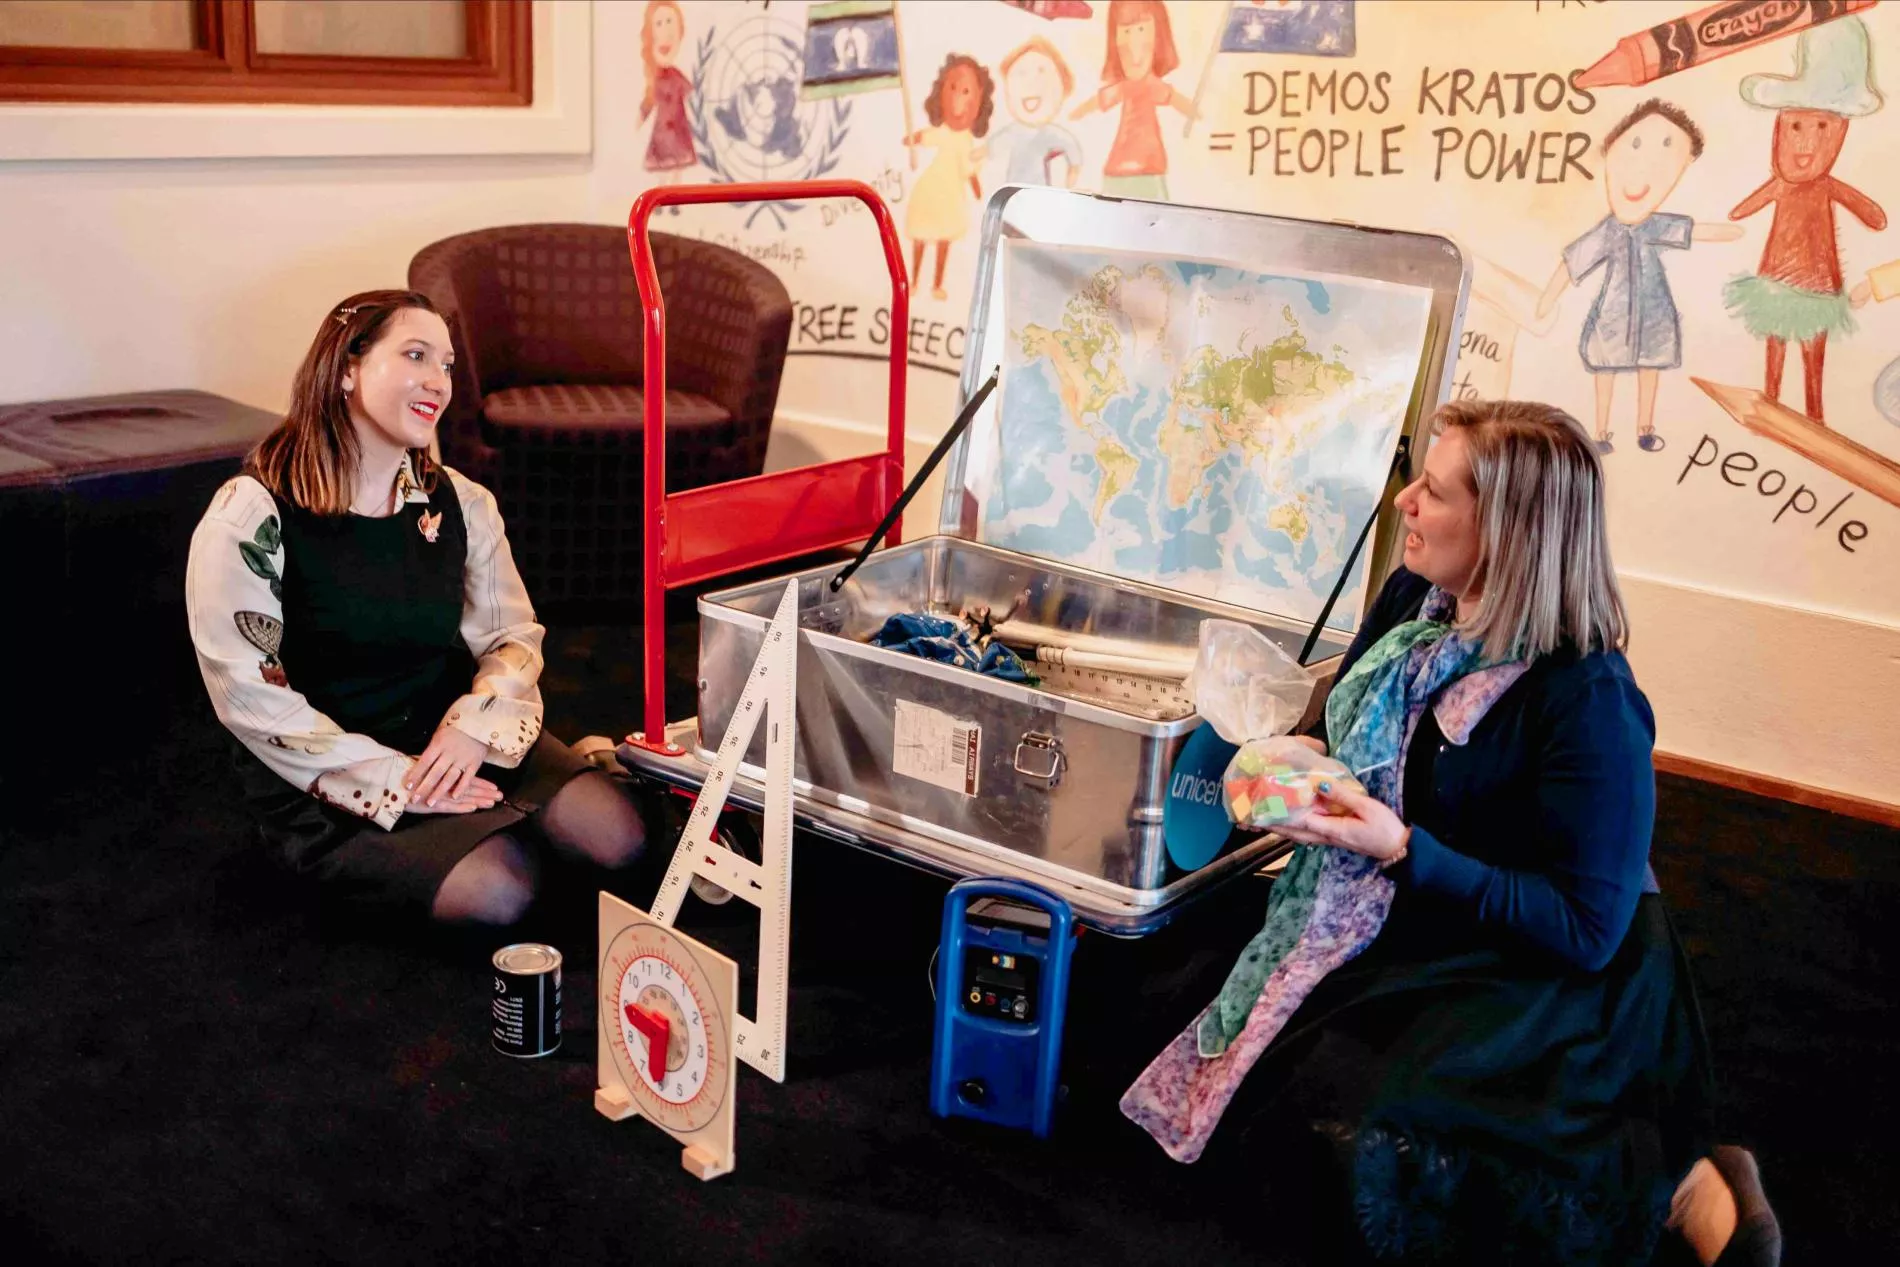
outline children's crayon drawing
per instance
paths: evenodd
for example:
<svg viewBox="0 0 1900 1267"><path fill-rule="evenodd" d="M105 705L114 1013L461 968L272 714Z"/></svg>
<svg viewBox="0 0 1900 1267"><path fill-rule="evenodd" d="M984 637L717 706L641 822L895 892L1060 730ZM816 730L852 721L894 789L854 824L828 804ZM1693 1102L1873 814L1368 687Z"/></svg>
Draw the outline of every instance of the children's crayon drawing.
<svg viewBox="0 0 1900 1267"><path fill-rule="evenodd" d="M634 188L662 181L852 178L871 185L894 217L912 302L900 331L864 207L843 199L776 203L774 212L699 208L678 220L777 271L794 303L793 353L836 358L836 374L787 373L782 408L802 415L878 419L887 407L880 358L905 341L914 417L954 415L953 370L981 344L975 295L985 205L1005 186L1036 186L1283 218L1437 234L1471 269L1450 372L1427 386L1460 399L1535 398L1564 408L1599 442L1619 567L1663 581L1900 625L1900 589L1882 583L1900 552L1900 237L1887 222L1900 208L1900 111L1885 108L1900 44L1900 0L1653 0L1640 4L1505 0L787 0L643 0L596 9L645 121L629 137L601 134L599 161L622 148ZM1130 325L1117 367L1137 373L1161 338L1143 276L1116 292ZM1208 260L1250 269L1306 267L1312 260L1229 259L1216 237ZM1064 200L1036 189L1016 214ZM1093 204L1076 202L1073 226L1085 238Z"/></svg>
<svg viewBox="0 0 1900 1267"><path fill-rule="evenodd" d="M1857 310L1871 301L1885 302L1900 296L1900 258L1896 258L1869 270L1866 276L1849 291L1850 305ZM1900 428L1900 357L1895 357L1876 377L1873 394L1876 412L1889 423Z"/></svg>
<svg viewBox="0 0 1900 1267"><path fill-rule="evenodd" d="M680 5L673 0L648 0L642 21L641 52L645 83L640 116L642 121L653 120L643 164L659 184L676 184L697 159L686 103L694 86L677 64L685 38L685 19Z"/></svg>
<svg viewBox="0 0 1900 1267"><path fill-rule="evenodd" d="M1877 0L1725 0L1621 38L1611 51L1583 71L1576 82L1583 88L1642 86L1672 74L1806 30L1813 25L1871 7Z"/></svg>
<svg viewBox="0 0 1900 1267"><path fill-rule="evenodd" d="M1166 200L1168 160L1158 116L1160 108L1167 105L1192 119L1197 114L1192 102L1164 79L1181 65L1167 6L1162 0L1111 0L1107 13L1109 35L1100 89L1070 114L1075 121L1095 112L1120 108L1118 128L1103 169L1102 193L1141 199Z"/></svg>
<svg viewBox="0 0 1900 1267"><path fill-rule="evenodd" d="M968 54L952 53L945 58L926 100L926 114L931 125L906 137L906 145L935 148L935 156L909 195L905 228L913 243L911 281L914 288L919 282L926 245L936 244L932 297L940 302L949 298L943 282L950 243L964 236L970 226L970 203L983 197L978 171L985 155L977 141L987 135L994 106L994 83L989 71Z"/></svg>
<svg viewBox="0 0 1900 1267"><path fill-rule="evenodd" d="M989 152L1002 157L1005 183L1074 187L1081 168L1083 150L1075 135L1055 122L1074 89L1073 73L1058 49L1044 37L1036 35L1015 48L1000 63L1005 105L1012 121L990 137Z"/></svg>
<svg viewBox="0 0 1900 1267"><path fill-rule="evenodd" d="M1063 18L1089 18L1092 14L1092 5L1086 0L1002 0L1009 6L1027 11L1045 19L1052 20Z"/></svg>
<svg viewBox="0 0 1900 1267"><path fill-rule="evenodd" d="M861 0L847 0L843 3L814 4L807 12L800 94L808 100L899 87L902 71L894 0L866 4Z"/></svg>
<svg viewBox="0 0 1900 1267"><path fill-rule="evenodd" d="M1354 0L1236 0L1228 10L1219 46L1222 52L1292 54L1314 56L1352 57L1356 49Z"/></svg>
<svg viewBox="0 0 1900 1267"><path fill-rule="evenodd" d="M1873 199L1830 174L1848 136L1850 121L1879 111L1883 99L1872 83L1871 46L1860 19L1849 17L1801 33L1794 76L1750 75L1741 82L1741 96L1750 106L1777 111L1771 153L1771 176L1728 214L1740 221L1772 205L1776 209L1758 272L1734 277L1723 291L1726 307L1766 347L1765 396L1779 401L1788 343L1799 344L1802 353L1806 415L1815 422L1824 422L1823 371L1829 334L1852 334L1855 324L1843 279L1833 206L1837 203L1872 231L1886 228L1886 213Z"/></svg>
<svg viewBox="0 0 1900 1267"><path fill-rule="evenodd" d="M1582 328L1579 351L1585 368L1595 377L1595 439L1601 452L1612 452L1611 412L1617 376L1633 375L1637 383L1637 445L1645 451L1661 450L1665 441L1655 432L1654 414L1661 370L1681 368L1682 358L1681 320L1660 252L1687 248L1694 242L1735 240L1742 232L1733 225L1697 223L1691 216L1660 210L1692 162L1702 155L1705 142L1701 130L1680 108L1655 98L1639 105L1609 131L1602 148L1607 216L1565 248L1539 303L1539 316L1548 313L1566 285L1577 285L1600 271L1602 284Z"/></svg>

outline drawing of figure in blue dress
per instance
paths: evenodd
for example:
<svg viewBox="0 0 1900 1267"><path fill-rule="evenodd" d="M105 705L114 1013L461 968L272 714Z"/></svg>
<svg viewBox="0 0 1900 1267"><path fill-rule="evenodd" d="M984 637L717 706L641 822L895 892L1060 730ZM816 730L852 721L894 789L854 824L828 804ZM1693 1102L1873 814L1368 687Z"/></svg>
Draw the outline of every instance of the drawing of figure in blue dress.
<svg viewBox="0 0 1900 1267"><path fill-rule="evenodd" d="M1639 446L1649 452L1665 447L1654 429L1654 408L1661 370L1681 367L1682 327L1660 253L1664 249L1685 249L1696 241L1728 241L1741 237L1738 225L1698 222L1686 215L1662 212L1660 208L1704 146L1701 132L1680 108L1653 98L1639 106L1610 131L1604 143L1606 193L1610 214L1567 246L1538 304L1538 317L1547 315L1566 285L1575 285L1600 268L1603 273L1602 287L1584 323L1579 346L1582 363L1595 377L1597 446L1605 455L1614 449L1609 424L1617 374L1636 374Z"/></svg>

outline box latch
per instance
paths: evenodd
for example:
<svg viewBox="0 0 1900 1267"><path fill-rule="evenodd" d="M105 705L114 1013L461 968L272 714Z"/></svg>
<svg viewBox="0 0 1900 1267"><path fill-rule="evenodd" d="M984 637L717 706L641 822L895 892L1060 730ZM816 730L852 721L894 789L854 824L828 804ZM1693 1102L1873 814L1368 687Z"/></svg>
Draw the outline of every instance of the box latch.
<svg viewBox="0 0 1900 1267"><path fill-rule="evenodd" d="M1042 732L1028 732L1022 736L1015 753L1014 768L1020 775L1042 782L1044 786L1052 788L1059 783L1066 764L1066 758L1061 749L1060 739Z"/></svg>

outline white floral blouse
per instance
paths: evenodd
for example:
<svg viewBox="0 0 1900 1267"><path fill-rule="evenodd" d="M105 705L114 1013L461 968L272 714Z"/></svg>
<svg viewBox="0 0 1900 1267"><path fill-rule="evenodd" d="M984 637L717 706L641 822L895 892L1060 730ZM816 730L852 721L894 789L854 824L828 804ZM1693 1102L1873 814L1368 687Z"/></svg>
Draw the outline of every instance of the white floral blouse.
<svg viewBox="0 0 1900 1267"><path fill-rule="evenodd" d="M190 631L206 687L220 721L258 758L293 785L389 829L398 821L408 798L403 784L416 756L392 750L364 734L345 732L293 688L275 657L282 640L283 607L273 588L283 563L275 500L258 480L239 475L220 488L193 535L185 583ZM487 490L445 466L435 496L452 487L467 525L468 544L460 634L478 663L471 689L450 708L442 721L489 746L485 761L507 769L517 766L539 737L544 712L539 687L544 635L513 560L495 500ZM405 503L429 503L406 462L398 479Z"/></svg>

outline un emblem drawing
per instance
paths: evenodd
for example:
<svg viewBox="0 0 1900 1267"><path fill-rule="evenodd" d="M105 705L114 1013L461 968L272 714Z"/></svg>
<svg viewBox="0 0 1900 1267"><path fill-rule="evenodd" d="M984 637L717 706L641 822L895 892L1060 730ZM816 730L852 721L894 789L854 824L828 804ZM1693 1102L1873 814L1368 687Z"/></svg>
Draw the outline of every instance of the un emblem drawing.
<svg viewBox="0 0 1900 1267"><path fill-rule="evenodd" d="M1874 388L1874 402L1877 410L1884 419L1896 426L1900 426L1900 358L1888 364L1877 377Z"/></svg>
<svg viewBox="0 0 1900 1267"><path fill-rule="evenodd" d="M700 43L695 90L690 100L691 125L701 161L721 183L818 179L836 168L851 111L848 103L837 100L804 100L800 94L805 75L803 27L757 14L721 32L710 29ZM783 228L786 216L804 204L791 202L752 203L746 226L768 211Z"/></svg>

